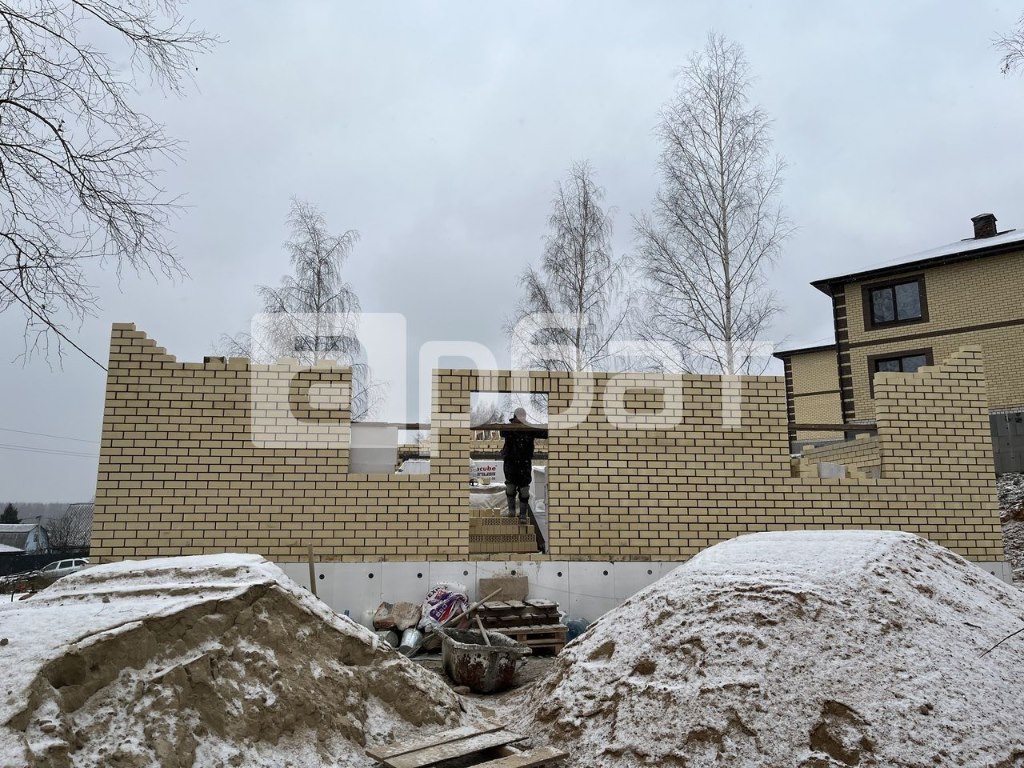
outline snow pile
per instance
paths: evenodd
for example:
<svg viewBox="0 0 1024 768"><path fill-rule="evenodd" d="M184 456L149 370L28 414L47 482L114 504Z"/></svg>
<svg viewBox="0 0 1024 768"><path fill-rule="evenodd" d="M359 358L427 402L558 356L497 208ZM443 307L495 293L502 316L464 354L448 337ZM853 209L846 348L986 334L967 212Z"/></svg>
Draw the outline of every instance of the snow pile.
<svg viewBox="0 0 1024 768"><path fill-rule="evenodd" d="M1011 567L1015 583L1024 585L1024 474L1016 473L1009 473L999 476L997 485L1006 557Z"/></svg>
<svg viewBox="0 0 1024 768"><path fill-rule="evenodd" d="M0 606L0 664L4 670L0 696L0 766L166 768L233 766L269 766L374 765L364 754L363 745L385 743L418 725L457 727L463 719L458 697L438 678L396 653L368 630L336 614L259 556L228 555L129 562L101 566L68 576L28 601Z"/></svg>
<svg viewBox="0 0 1024 768"><path fill-rule="evenodd" d="M997 491L1000 508L1006 517L1006 513L1024 513L1024 474L1018 473L1006 473L998 477L997 484ZM1024 519L1024 514L1018 514L1017 518Z"/></svg>
<svg viewBox="0 0 1024 768"><path fill-rule="evenodd" d="M819 768L850 766L996 766L1014 768L1024 765L1024 696L1024 634L1011 639L984 656L986 650L1024 625L1024 595L943 548L910 534L852 531L765 533L745 536L711 547L611 612L566 649L546 678L529 694L517 725L538 730L549 740L569 750L577 764L588 766L741 766Z"/></svg>

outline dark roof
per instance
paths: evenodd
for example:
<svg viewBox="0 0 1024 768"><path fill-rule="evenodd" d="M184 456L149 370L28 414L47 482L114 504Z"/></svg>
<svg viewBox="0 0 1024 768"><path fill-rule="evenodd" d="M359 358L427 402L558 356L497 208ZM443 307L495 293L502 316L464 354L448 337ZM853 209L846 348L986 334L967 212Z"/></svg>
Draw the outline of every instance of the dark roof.
<svg viewBox="0 0 1024 768"><path fill-rule="evenodd" d="M795 355L832 350L836 350L836 343L831 344L805 347L786 350L779 350L774 352L773 356L779 359L785 359Z"/></svg>
<svg viewBox="0 0 1024 768"><path fill-rule="evenodd" d="M897 263L848 274L813 281L811 285L831 297L833 286L873 279L955 263L985 258L1012 252L1024 251L1024 231L1008 230L987 238L972 238L909 256L907 260Z"/></svg>

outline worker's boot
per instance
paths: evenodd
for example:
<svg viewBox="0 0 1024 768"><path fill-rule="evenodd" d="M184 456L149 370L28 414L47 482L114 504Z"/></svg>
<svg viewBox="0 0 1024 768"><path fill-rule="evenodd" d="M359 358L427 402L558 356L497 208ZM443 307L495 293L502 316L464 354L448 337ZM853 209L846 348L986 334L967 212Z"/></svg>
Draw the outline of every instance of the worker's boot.
<svg viewBox="0 0 1024 768"><path fill-rule="evenodd" d="M519 522L522 524L529 524L530 520L529 495L528 486L527 486L520 489L519 496Z"/></svg>
<svg viewBox="0 0 1024 768"><path fill-rule="evenodd" d="M517 514L516 507L516 492L513 486L510 493L507 489L506 494L508 506L508 517L515 519Z"/></svg>

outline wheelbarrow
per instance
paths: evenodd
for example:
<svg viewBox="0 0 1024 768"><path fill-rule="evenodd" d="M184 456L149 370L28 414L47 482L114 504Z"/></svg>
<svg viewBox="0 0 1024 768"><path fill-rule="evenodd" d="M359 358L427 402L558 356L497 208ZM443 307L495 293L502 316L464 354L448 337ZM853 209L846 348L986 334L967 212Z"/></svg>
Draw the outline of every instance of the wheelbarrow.
<svg viewBox="0 0 1024 768"><path fill-rule="evenodd" d="M518 670L532 651L528 646L523 645L500 633L474 630L458 630L445 628L440 630L442 637L442 663L444 671L457 685L469 687L474 693L495 693L511 687Z"/></svg>

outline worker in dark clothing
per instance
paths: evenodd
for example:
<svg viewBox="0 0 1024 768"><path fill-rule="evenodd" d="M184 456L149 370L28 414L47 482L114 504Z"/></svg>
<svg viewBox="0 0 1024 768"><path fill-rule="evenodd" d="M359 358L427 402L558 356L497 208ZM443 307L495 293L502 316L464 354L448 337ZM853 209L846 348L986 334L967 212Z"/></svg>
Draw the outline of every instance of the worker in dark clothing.
<svg viewBox="0 0 1024 768"><path fill-rule="evenodd" d="M505 440L500 454L502 455L509 514L513 518L517 516L516 503L517 496L519 501L518 516L521 522L528 522L530 518L529 497L529 488L532 481L532 460L534 453L534 441L538 438L546 439L548 435L547 430L538 429L529 431L500 431L501 437ZM509 421L513 424L528 424L525 409L518 407Z"/></svg>

